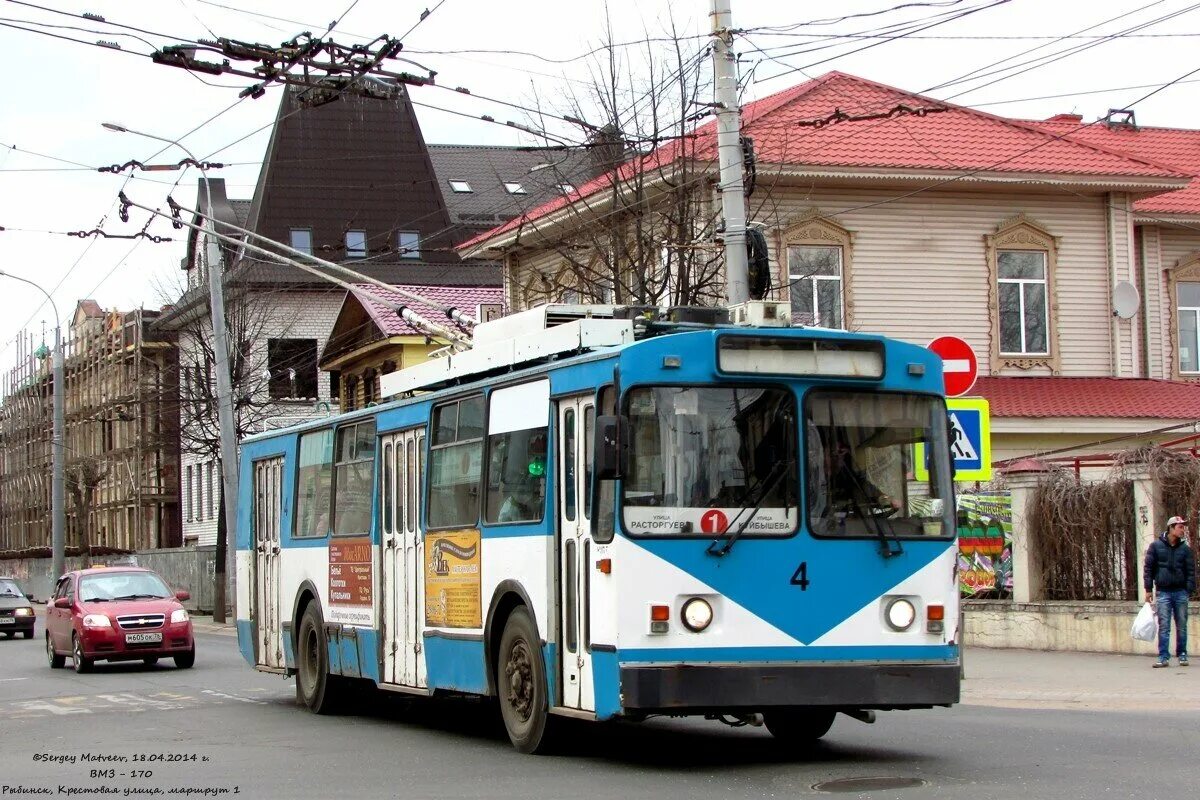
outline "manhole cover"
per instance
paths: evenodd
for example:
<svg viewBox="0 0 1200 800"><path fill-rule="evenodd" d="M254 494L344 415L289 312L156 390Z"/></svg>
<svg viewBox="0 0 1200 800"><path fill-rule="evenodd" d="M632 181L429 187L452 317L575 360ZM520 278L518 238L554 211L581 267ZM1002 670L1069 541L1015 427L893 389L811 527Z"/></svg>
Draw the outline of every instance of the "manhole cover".
<svg viewBox="0 0 1200 800"><path fill-rule="evenodd" d="M834 793L846 793L897 789L914 788L924 786L927 782L921 779L889 776L872 777L846 778L827 781L813 785L815 791Z"/></svg>

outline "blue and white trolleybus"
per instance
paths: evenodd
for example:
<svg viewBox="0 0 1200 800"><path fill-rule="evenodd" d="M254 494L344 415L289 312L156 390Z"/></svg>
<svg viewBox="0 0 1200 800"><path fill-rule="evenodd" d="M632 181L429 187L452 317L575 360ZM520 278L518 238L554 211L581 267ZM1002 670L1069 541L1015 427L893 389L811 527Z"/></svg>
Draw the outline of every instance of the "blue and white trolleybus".
<svg viewBox="0 0 1200 800"><path fill-rule="evenodd" d="M729 722L763 722L776 737L808 741L826 735L837 713L870 722L876 711L949 706L959 700L959 646L954 507L940 359L922 347L874 335L785 325L786 306L763 301L735 309L736 325L724 310L653 310L607 306L543 306L476 326L472 349L382 376L382 404L242 441L236 541L238 635L243 657L259 670L295 676L298 699L318 714L336 710L349 683L369 681L384 690L420 694L465 693L495 697L513 745L523 753L543 750L558 716L603 720L696 714ZM914 445L923 445L929 479L915 480Z"/></svg>

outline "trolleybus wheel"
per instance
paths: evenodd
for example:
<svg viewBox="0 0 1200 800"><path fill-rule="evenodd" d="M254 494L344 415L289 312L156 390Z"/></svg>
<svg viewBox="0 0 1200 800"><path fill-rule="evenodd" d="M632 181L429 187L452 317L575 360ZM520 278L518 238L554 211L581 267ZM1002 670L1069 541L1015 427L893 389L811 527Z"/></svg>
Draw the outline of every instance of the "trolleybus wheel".
<svg viewBox="0 0 1200 800"><path fill-rule="evenodd" d="M830 730L836 714L834 710L816 708L786 709L764 712L764 724L774 737L783 741L795 743L814 742L820 739Z"/></svg>
<svg viewBox="0 0 1200 800"><path fill-rule="evenodd" d="M323 618L315 599L306 608L300 625L296 649L297 661L297 698L316 714L334 714L340 709L343 684L339 677L330 675L328 669L328 642L324 631Z"/></svg>
<svg viewBox="0 0 1200 800"><path fill-rule="evenodd" d="M546 751L551 737L546 735L549 722L545 665L535 627L527 609L522 606L514 609L508 618L501 638L496 663L496 686L503 721L513 746L520 752L530 754Z"/></svg>

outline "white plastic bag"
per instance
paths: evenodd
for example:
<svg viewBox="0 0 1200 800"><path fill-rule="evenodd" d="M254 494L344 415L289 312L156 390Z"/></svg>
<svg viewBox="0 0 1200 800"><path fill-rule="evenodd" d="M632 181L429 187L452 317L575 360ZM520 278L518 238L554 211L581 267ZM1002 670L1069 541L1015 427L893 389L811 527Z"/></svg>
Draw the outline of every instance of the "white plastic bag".
<svg viewBox="0 0 1200 800"><path fill-rule="evenodd" d="M1132 625L1131 634L1134 639L1149 642L1157 642L1158 630L1157 614L1151 604L1147 602L1141 608Z"/></svg>

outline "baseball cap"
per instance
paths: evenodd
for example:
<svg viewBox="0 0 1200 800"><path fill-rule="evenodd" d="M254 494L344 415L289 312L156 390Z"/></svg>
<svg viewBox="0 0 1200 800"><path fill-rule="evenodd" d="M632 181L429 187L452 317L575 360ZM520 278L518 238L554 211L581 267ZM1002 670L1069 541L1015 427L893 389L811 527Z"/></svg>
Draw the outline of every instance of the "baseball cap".
<svg viewBox="0 0 1200 800"><path fill-rule="evenodd" d="M1186 524L1186 520L1182 517L1178 516L1174 516L1169 519L1167 523L1168 527L1178 524Z"/></svg>

